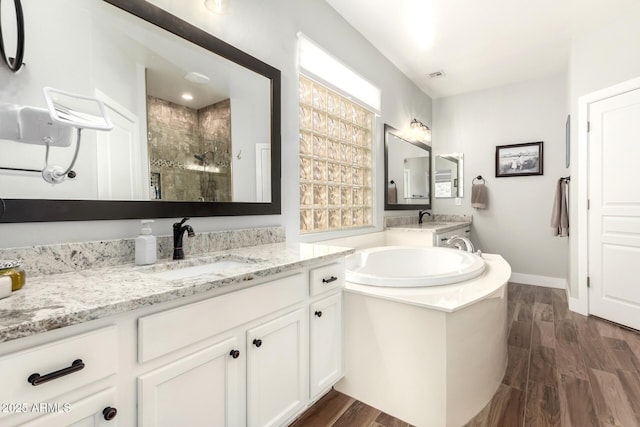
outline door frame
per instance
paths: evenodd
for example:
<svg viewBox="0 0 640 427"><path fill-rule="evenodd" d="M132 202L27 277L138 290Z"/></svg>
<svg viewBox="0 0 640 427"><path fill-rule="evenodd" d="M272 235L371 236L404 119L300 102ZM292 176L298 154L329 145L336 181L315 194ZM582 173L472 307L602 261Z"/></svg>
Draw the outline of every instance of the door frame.
<svg viewBox="0 0 640 427"><path fill-rule="evenodd" d="M577 259L578 291L577 297L569 297L569 309L584 315L589 315L589 293L587 285L589 254L588 250L589 236L588 211L587 207L588 189L587 182L588 178L589 140L588 125L590 104L628 92L640 88L640 76L588 94L578 98L578 112L577 171L577 249L578 255Z"/></svg>

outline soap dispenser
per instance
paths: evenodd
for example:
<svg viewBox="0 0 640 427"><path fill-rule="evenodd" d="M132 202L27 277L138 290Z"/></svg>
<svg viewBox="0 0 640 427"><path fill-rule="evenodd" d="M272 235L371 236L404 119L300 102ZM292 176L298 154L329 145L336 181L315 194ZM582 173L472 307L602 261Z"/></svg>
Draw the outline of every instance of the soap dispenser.
<svg viewBox="0 0 640 427"><path fill-rule="evenodd" d="M146 265L155 263L157 259L156 237L152 235L151 224L155 221L151 220L141 220L142 226L141 235L136 238L135 243L135 265Z"/></svg>

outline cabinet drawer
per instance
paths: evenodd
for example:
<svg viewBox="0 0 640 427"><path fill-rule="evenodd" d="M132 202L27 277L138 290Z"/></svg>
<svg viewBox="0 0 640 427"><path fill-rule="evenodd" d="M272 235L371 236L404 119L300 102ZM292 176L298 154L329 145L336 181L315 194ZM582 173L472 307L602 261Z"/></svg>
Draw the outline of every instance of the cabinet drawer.
<svg viewBox="0 0 640 427"><path fill-rule="evenodd" d="M334 263L321 267L315 268L310 271L310 295L314 296L332 289L334 289L344 286L345 268L343 263Z"/></svg>
<svg viewBox="0 0 640 427"><path fill-rule="evenodd" d="M111 420L107 420L106 416L104 411L110 408L115 408L116 394L115 388L109 388L73 402L64 403L68 405L63 409L35 419L24 424L18 424L22 427L31 427L74 426L116 427L118 423L117 413Z"/></svg>
<svg viewBox="0 0 640 427"><path fill-rule="evenodd" d="M301 301L306 297L306 280L302 272L294 275L253 287L159 313L143 317L138 320L138 360L142 363L216 335L245 323Z"/></svg>
<svg viewBox="0 0 640 427"><path fill-rule="evenodd" d="M0 359L0 372L2 376L2 387L0 387L0 402L41 403L77 388L91 383L116 373L117 338L116 327L112 326L7 355ZM42 382L34 386L28 381L34 374L39 374ZM75 360L81 360L83 367L78 363L73 366ZM54 374L49 382L47 374ZM8 414L0 413L0 418Z"/></svg>

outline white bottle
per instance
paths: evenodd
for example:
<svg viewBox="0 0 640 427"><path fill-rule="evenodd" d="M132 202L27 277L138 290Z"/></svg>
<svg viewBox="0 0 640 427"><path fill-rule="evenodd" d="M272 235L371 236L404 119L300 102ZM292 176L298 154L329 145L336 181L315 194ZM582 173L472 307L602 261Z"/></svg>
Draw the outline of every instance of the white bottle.
<svg viewBox="0 0 640 427"><path fill-rule="evenodd" d="M146 265L155 263L157 259L156 237L152 235L151 223L153 223L153 220L141 220L142 225L141 234L135 241L135 265Z"/></svg>

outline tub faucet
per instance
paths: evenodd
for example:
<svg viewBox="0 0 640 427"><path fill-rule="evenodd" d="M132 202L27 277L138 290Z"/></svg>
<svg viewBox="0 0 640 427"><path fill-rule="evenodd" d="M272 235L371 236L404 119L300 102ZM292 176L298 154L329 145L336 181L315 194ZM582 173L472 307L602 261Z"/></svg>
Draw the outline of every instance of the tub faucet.
<svg viewBox="0 0 640 427"><path fill-rule="evenodd" d="M184 259L183 242L183 237L186 230L189 238L195 236L193 228L189 225L184 225L185 222L191 218L185 217L179 222L173 223L173 240L174 242L173 259L176 260Z"/></svg>
<svg viewBox="0 0 640 427"><path fill-rule="evenodd" d="M446 246L458 248L460 250L462 250L464 245L464 250L471 253L475 253L475 249L473 244L467 237L459 236L455 235L446 241Z"/></svg>
<svg viewBox="0 0 640 427"><path fill-rule="evenodd" d="M422 224L423 222L423 217L425 214L429 216L431 216L431 215L426 209L418 212L419 216L418 220L418 224Z"/></svg>

